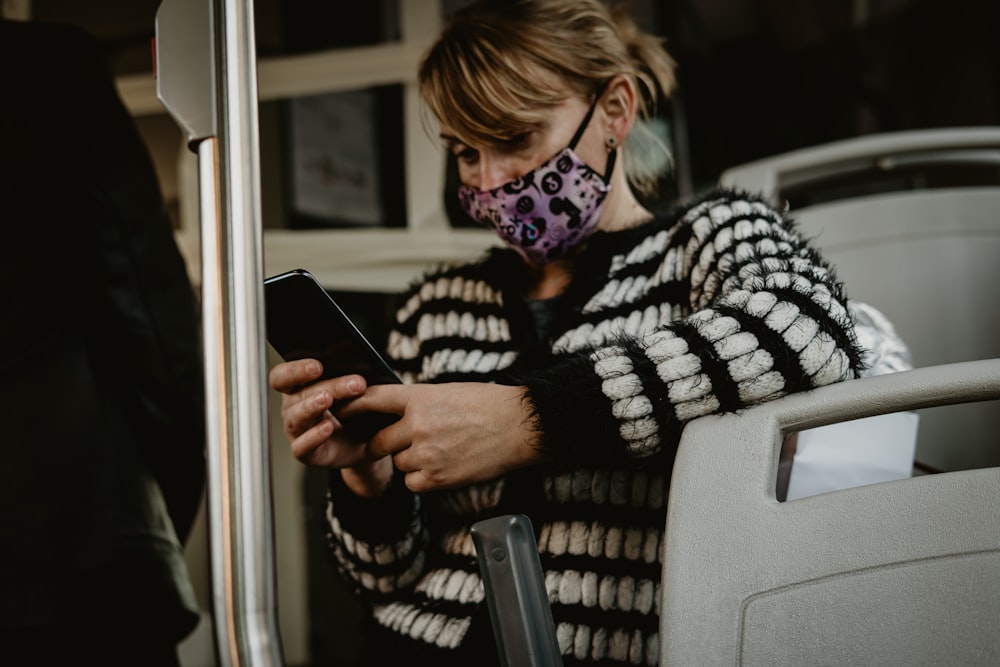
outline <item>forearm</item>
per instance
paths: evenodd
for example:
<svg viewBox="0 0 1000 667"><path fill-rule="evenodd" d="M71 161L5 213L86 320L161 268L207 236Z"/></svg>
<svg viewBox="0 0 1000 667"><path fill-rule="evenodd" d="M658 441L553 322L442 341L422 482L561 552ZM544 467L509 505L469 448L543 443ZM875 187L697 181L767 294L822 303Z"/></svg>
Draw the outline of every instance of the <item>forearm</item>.
<svg viewBox="0 0 1000 667"><path fill-rule="evenodd" d="M769 209L757 203L721 201L691 211L685 245L663 251L661 267L642 283L636 278L628 290L614 283L587 304L588 321L562 334L555 346L559 353L524 380L548 450L579 463L596 460L602 462L650 456L674 445L685 422L707 414L732 411L790 393L854 377L862 364L842 291L823 261ZM650 259L635 252L634 262L648 267ZM677 303L676 297L682 286L690 303Z"/></svg>

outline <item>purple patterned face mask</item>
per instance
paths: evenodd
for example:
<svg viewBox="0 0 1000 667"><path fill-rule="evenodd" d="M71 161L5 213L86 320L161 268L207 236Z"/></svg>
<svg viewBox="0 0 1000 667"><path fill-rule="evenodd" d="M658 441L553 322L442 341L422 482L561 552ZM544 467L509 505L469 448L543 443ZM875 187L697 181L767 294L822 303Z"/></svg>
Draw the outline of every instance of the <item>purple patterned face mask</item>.
<svg viewBox="0 0 1000 667"><path fill-rule="evenodd" d="M459 203L469 216L482 224L493 227L502 240L530 263L539 267L564 256L589 236L597 226L610 186L609 181L615 159L615 150L609 152L606 173L603 178L574 153L574 149L587 126L597 103L596 98L568 146L541 165L522 176L493 190L484 191L463 185L458 188Z"/></svg>

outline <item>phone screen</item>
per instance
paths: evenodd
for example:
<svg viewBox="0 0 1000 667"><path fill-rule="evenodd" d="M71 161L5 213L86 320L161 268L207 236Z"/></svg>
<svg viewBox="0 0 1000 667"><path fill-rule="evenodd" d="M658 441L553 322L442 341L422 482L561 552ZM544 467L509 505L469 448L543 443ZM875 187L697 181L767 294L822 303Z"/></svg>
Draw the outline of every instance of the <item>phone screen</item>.
<svg viewBox="0 0 1000 667"><path fill-rule="evenodd" d="M324 367L323 379L351 374L361 374L370 385L402 382L382 357L315 278L307 271L299 269L265 279L266 332L268 341L278 354L287 361L308 358L318 359ZM399 415L374 413L344 425L361 439L366 439L375 431L397 420Z"/></svg>

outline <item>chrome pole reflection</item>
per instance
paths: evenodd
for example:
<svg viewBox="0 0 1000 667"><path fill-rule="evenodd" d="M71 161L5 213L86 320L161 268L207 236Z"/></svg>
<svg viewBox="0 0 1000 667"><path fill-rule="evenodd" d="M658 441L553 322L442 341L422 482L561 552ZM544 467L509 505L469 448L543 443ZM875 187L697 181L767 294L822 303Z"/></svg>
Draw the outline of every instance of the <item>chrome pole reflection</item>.
<svg viewBox="0 0 1000 667"><path fill-rule="evenodd" d="M188 144L198 156L202 262L201 281L207 412L208 510L215 648L221 666L267 666L283 664L276 618L274 541L270 475L263 298L263 247L260 199L256 64L252 2L248 0L164 0L157 13L158 96L186 132Z"/></svg>
<svg viewBox="0 0 1000 667"><path fill-rule="evenodd" d="M268 442L265 342L263 308L263 251L260 200L258 100L252 3L248 0L216 0L215 11L217 117L218 123L219 224L213 241L211 231L203 233L203 242L213 244L211 255L203 250L203 289L214 291L218 309L205 319L212 320L219 313L216 352L223 360L224 378L213 394L220 403L219 444L217 521L213 529L213 550L220 552L212 571L219 581L214 587L217 611L226 614L228 622L216 631L218 649L229 654L223 663L237 665L281 665L282 658L275 614L275 567ZM204 271L211 263L214 283L210 285Z"/></svg>

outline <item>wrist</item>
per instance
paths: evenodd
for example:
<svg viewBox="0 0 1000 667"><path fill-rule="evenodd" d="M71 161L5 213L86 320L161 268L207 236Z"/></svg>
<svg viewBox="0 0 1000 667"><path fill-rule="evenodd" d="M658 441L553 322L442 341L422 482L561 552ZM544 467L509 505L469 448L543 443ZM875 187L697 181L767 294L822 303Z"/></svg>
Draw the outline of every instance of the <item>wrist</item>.
<svg viewBox="0 0 1000 667"><path fill-rule="evenodd" d="M346 486L356 495L363 498L374 499L383 497L392 481L393 473L392 457L386 456L375 461L367 462L354 467L341 469L341 476Z"/></svg>

